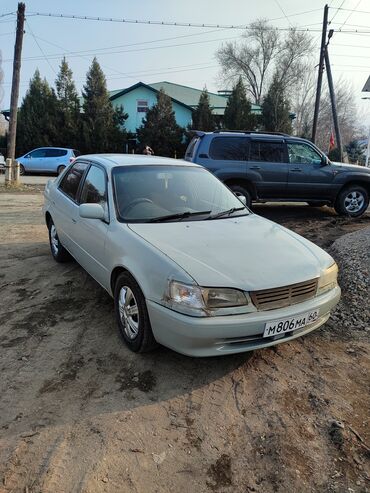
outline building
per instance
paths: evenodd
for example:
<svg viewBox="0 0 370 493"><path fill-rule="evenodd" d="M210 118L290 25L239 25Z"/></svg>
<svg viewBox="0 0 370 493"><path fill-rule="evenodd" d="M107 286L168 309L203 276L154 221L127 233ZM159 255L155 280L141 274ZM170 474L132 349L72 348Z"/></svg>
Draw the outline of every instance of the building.
<svg viewBox="0 0 370 493"><path fill-rule="evenodd" d="M181 127L187 127L192 121L192 111L197 107L202 90L186 86L165 81L152 84L147 84L139 82L125 89L110 91L110 98L114 106L123 106L124 110L129 116L124 125L128 131L135 133L137 128L140 127L148 109L155 104L157 100L156 96L161 87L171 99L177 122ZM222 120L230 91L219 91L218 94L209 92L210 105L213 112L220 121ZM260 114L261 110L260 106L252 104L252 113Z"/></svg>

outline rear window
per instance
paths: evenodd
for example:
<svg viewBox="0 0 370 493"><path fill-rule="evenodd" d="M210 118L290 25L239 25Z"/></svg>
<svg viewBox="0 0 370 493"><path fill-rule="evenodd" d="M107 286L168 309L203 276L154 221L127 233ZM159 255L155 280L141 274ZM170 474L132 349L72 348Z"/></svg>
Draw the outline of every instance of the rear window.
<svg viewBox="0 0 370 493"><path fill-rule="evenodd" d="M272 142L260 141L256 140L251 142L250 147L250 154L249 159L250 161L271 162L283 162L283 144L280 142Z"/></svg>
<svg viewBox="0 0 370 493"><path fill-rule="evenodd" d="M69 152L65 149L45 149L45 157L61 157L67 155L67 152Z"/></svg>
<svg viewBox="0 0 370 493"><path fill-rule="evenodd" d="M59 188L67 195L74 200L76 200L79 185L86 169L88 166L88 164L84 162L76 162L70 169L64 177L61 183Z"/></svg>
<svg viewBox="0 0 370 493"><path fill-rule="evenodd" d="M185 156L186 159L192 159L194 155L194 152L196 144L199 142L200 138L201 137L193 137L187 148Z"/></svg>
<svg viewBox="0 0 370 493"><path fill-rule="evenodd" d="M212 159L219 160L246 160L247 156L248 144L248 139L244 137L217 137L212 140L210 147L209 154Z"/></svg>

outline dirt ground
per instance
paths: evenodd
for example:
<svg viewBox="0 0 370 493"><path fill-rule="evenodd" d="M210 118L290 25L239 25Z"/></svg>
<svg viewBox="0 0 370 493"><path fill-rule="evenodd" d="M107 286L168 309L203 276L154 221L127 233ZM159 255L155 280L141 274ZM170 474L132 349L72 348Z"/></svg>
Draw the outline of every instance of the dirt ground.
<svg viewBox="0 0 370 493"><path fill-rule="evenodd" d="M59 265L51 259L41 212L42 193L0 193L0 355L0 492L45 493L84 492L237 492L370 492L369 372L369 342L365 332L342 333L327 324L313 334L276 347L235 356L206 359L191 359L163 348L146 355L134 355L122 344L114 321L112 299L75 263ZM303 205L259 205L254 210L296 231L326 248L339 236L370 225L370 214L359 220L340 219L328 208L313 209Z"/></svg>

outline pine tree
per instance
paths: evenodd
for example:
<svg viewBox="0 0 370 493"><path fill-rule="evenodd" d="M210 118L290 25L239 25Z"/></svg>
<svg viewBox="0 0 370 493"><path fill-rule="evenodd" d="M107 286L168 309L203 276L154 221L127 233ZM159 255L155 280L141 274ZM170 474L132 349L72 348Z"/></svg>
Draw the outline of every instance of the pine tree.
<svg viewBox="0 0 370 493"><path fill-rule="evenodd" d="M59 139L59 145L67 147L79 147L80 129L80 107L78 95L72 76L72 71L69 67L65 58L63 58L60 67L60 69L55 82L58 101L59 116L59 126L60 130Z"/></svg>
<svg viewBox="0 0 370 493"><path fill-rule="evenodd" d="M47 82L45 78L43 81L37 68L30 82L29 88L23 100L18 114L17 133L17 155L22 154L37 147L59 145L58 133L58 103L56 95L54 91Z"/></svg>
<svg viewBox="0 0 370 493"><path fill-rule="evenodd" d="M233 88L227 103L224 114L224 128L231 130L253 130L256 125L256 119L251 113L251 105L246 96L246 92L241 76Z"/></svg>
<svg viewBox="0 0 370 493"><path fill-rule="evenodd" d="M284 90L280 82L278 74L275 74L267 94L264 99L262 106L262 120L265 131L292 133L292 127L289 109L289 102L286 98Z"/></svg>
<svg viewBox="0 0 370 493"><path fill-rule="evenodd" d="M161 89L157 95L157 103L148 110L145 118L141 127L137 129L137 135L140 145L143 147L147 145L153 149L156 155L174 157L175 153L179 156L183 146L182 143L184 130L177 124L170 97Z"/></svg>
<svg viewBox="0 0 370 493"><path fill-rule="evenodd" d="M208 131L213 131L215 128L215 123L214 116L211 109L209 97L208 92L206 88L204 88L199 98L198 104L195 110L193 111L192 120L193 121L192 128L197 130Z"/></svg>
<svg viewBox="0 0 370 493"><path fill-rule="evenodd" d="M103 72L96 58L94 58L87 74L87 79L82 93L84 98L83 107L82 144L80 149L84 152L99 152L122 151L125 137L125 130L120 126L124 119L124 113L120 109L115 111L110 100L106 85L106 80Z"/></svg>

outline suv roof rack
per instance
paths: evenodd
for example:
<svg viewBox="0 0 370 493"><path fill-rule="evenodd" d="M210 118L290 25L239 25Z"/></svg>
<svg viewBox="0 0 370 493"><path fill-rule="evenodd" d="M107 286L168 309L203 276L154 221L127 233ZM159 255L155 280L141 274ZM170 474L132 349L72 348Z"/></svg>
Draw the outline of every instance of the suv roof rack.
<svg viewBox="0 0 370 493"><path fill-rule="evenodd" d="M248 134L267 135L276 135L281 136L290 137L290 135L285 133L280 132L262 131L239 130L237 130L217 129L212 133L224 133L222 132L229 133L237 133Z"/></svg>

